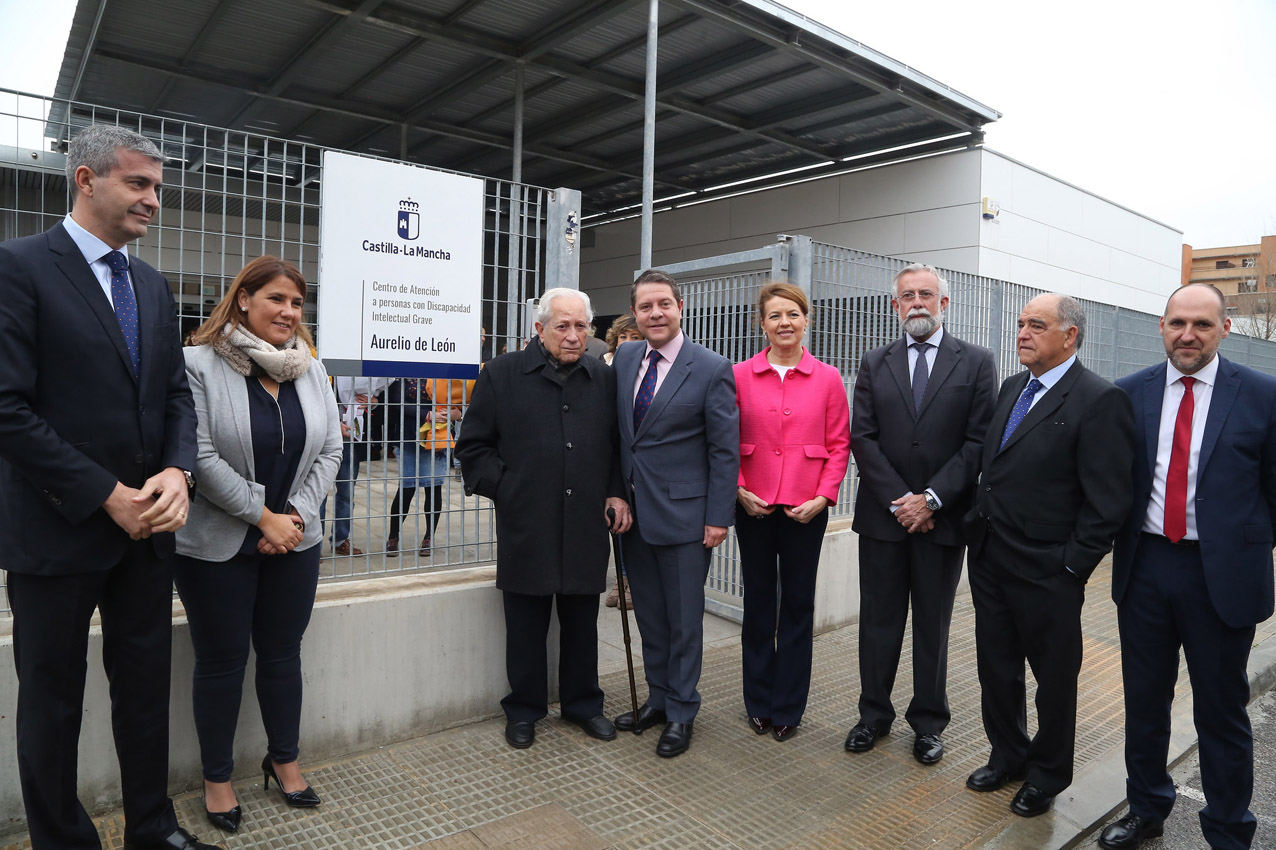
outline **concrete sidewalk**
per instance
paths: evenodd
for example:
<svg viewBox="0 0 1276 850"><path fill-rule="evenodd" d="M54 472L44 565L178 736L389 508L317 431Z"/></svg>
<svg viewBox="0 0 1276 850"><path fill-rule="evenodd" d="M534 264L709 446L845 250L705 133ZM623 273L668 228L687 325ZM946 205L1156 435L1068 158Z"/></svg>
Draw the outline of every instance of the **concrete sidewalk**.
<svg viewBox="0 0 1276 850"><path fill-rule="evenodd" d="M1094 841L1091 833L1123 803L1124 781L1121 684L1115 609L1109 598L1110 573L1105 564L1089 583L1083 618L1086 655L1080 682L1076 780L1048 815L1027 821L1008 813L1015 786L988 795L966 790L965 777L988 759L988 745L981 726L974 646L974 614L968 594L958 598L953 620L949 678L953 720L944 737L948 754L938 766L923 768L912 759L912 734L902 719L873 752L855 756L842 750L845 733L858 717L857 633L852 627L817 636L810 704L799 735L785 743L754 735L747 727L741 697L738 626L708 615L701 712L690 752L671 761L655 757L656 732L599 743L552 714L538 725L536 746L519 752L504 744L502 719L496 718L318 764L306 764L307 776L326 803L317 810L290 810L252 774L236 783L245 818L240 833L222 839L203 817L202 795L188 794L177 798L180 821L205 840L215 839L228 848L428 848L432 850L499 848L859 848L1065 848ZM600 616L602 678L610 716L628 709L629 698L619 614L603 609ZM1276 669L1276 622L1260 626L1250 669L1256 693L1271 686ZM1172 757L1179 760L1194 746L1186 673L1180 677ZM116 811L99 819L104 848L122 848L122 816ZM899 712L906 706L912 669L905 657L896 689ZM24 836L12 836L0 850L30 848ZM639 668L638 699L646 695ZM1260 834L1256 847L1274 839Z"/></svg>

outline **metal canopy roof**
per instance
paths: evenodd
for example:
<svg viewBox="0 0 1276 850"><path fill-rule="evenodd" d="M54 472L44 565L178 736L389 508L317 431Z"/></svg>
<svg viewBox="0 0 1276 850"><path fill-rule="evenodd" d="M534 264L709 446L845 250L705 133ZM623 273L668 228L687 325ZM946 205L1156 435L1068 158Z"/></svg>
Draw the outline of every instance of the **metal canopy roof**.
<svg viewBox="0 0 1276 850"><path fill-rule="evenodd" d="M512 172L517 67L522 66L524 101L523 181L531 184L580 188L586 213L615 218L640 201L645 47L648 4L643 0L93 0L79 0L55 93L56 97L508 179ZM845 169L849 157L859 164L980 144L983 125L1001 114L906 66L769 0L663 0L660 11L655 173L657 201L691 202L792 180L796 168L805 176ZM302 166L283 177L301 183L315 176Z"/></svg>

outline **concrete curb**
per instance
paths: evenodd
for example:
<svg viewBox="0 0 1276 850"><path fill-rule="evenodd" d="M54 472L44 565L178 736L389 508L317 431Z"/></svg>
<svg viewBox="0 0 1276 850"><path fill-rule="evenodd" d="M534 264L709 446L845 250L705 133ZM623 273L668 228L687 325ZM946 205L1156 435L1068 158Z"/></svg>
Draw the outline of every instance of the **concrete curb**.
<svg viewBox="0 0 1276 850"><path fill-rule="evenodd" d="M1030 819L1012 817L999 832L982 846L992 850L1068 850L1094 841L1097 831L1126 806L1125 785L1126 775L1123 746L1114 747L1077 774L1072 785L1057 799L1051 815ZM1193 703L1190 698L1177 700L1172 711L1169 761L1171 769L1196 750L1197 742L1192 715ZM1276 638L1268 638L1251 651L1247 672L1249 677L1251 702L1276 685Z"/></svg>

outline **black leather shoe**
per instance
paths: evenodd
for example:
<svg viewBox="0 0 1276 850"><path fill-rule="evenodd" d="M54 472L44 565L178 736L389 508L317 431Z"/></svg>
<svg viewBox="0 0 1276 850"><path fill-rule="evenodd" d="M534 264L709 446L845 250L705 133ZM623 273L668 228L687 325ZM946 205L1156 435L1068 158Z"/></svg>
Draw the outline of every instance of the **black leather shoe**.
<svg viewBox="0 0 1276 850"><path fill-rule="evenodd" d="M656 709L644 704L638 711L636 717L633 712L626 712L618 716L615 721L615 727L622 731L628 731L639 734L651 727L668 722L665 711Z"/></svg>
<svg viewBox="0 0 1276 850"><path fill-rule="evenodd" d="M274 764L268 754L263 760L262 765L264 789L268 790L271 778L273 778L287 805L296 808L310 808L319 806L322 801L315 791L308 785L303 790L291 792L285 790L276 773Z"/></svg>
<svg viewBox="0 0 1276 850"><path fill-rule="evenodd" d="M913 752L915 758L920 764L929 766L937 763L943 758L944 750L942 740L938 734L924 734L917 736L914 743Z"/></svg>
<svg viewBox="0 0 1276 850"><path fill-rule="evenodd" d="M693 726L691 722L684 723L670 722L666 726L659 740L656 750L658 757L671 758L686 752L689 748Z"/></svg>
<svg viewBox="0 0 1276 850"><path fill-rule="evenodd" d="M535 728L534 723L526 721L516 721L512 720L507 722L504 734L507 741L511 746L517 749L525 749L531 747L534 742L535 734Z"/></svg>
<svg viewBox="0 0 1276 850"><path fill-rule="evenodd" d="M1022 817L1033 817L1043 814L1049 810L1054 802L1055 796L1047 794L1030 782L1025 782L1016 794L1010 805L1010 809L1013 813Z"/></svg>
<svg viewBox="0 0 1276 850"><path fill-rule="evenodd" d="M600 714L589 718L579 718L563 715L564 719L582 728L589 736L599 740L608 741L614 740L617 736L616 728L611 721Z"/></svg>
<svg viewBox="0 0 1276 850"><path fill-rule="evenodd" d="M756 734L761 735L765 734L771 727L771 720L768 718L751 716L748 718L750 727Z"/></svg>
<svg viewBox="0 0 1276 850"><path fill-rule="evenodd" d="M991 792L999 790L1014 778L1007 772L988 764L972 772L966 781L966 786L972 790L980 792Z"/></svg>
<svg viewBox="0 0 1276 850"><path fill-rule="evenodd" d="M203 843L184 829L179 827L171 834L161 841L143 845L125 843L124 850L222 850L218 846Z"/></svg>
<svg viewBox="0 0 1276 850"><path fill-rule="evenodd" d="M866 752L872 750L878 737L884 737L887 733L861 722L856 724L849 732L845 741L844 747L847 752Z"/></svg>
<svg viewBox="0 0 1276 850"><path fill-rule="evenodd" d="M242 817L242 810L241 806L237 805L229 811L223 812L216 812L206 811L207 819L215 826L224 831L233 833L237 831L240 825Z"/></svg>
<svg viewBox="0 0 1276 850"><path fill-rule="evenodd" d="M1163 821L1153 821L1131 813L1105 828L1101 834L1097 844L1105 850L1128 850L1136 847L1145 839L1163 836Z"/></svg>
<svg viewBox="0 0 1276 850"><path fill-rule="evenodd" d="M775 740L783 742L788 740L795 736L798 729L797 725L778 724L773 726L771 732Z"/></svg>

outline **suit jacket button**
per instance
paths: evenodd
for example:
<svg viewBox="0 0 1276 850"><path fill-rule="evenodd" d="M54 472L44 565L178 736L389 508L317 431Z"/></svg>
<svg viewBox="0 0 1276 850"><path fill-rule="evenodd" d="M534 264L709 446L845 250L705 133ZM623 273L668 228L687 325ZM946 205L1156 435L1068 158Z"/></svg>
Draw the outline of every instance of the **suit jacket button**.
<svg viewBox="0 0 1276 850"><path fill-rule="evenodd" d="M567 450L571 450L573 448L573 444L571 442L567 442L566 444L566 448Z"/></svg>
<svg viewBox="0 0 1276 850"><path fill-rule="evenodd" d="M565 404L562 407L562 411L565 412L569 411L569 405Z"/></svg>
<svg viewBox="0 0 1276 850"><path fill-rule="evenodd" d="M785 408L784 413L786 415L791 415L791 409L790 409Z"/></svg>
<svg viewBox="0 0 1276 850"><path fill-rule="evenodd" d="M570 497L573 493L573 489L569 488L565 491L566 496Z"/></svg>
<svg viewBox="0 0 1276 850"><path fill-rule="evenodd" d="M918 448L920 446L920 442L918 441L913 441L912 443L912 447L914 448Z"/></svg>
<svg viewBox="0 0 1276 850"><path fill-rule="evenodd" d="M782 454L782 450L778 448L775 451L776 456L777 455L781 455Z"/></svg>
<svg viewBox="0 0 1276 850"><path fill-rule="evenodd" d="M985 485L985 490L986 492L990 492L992 488L990 485Z"/></svg>

